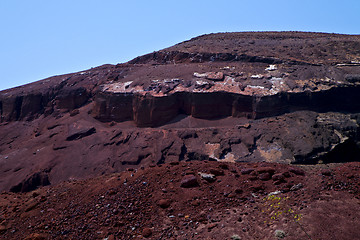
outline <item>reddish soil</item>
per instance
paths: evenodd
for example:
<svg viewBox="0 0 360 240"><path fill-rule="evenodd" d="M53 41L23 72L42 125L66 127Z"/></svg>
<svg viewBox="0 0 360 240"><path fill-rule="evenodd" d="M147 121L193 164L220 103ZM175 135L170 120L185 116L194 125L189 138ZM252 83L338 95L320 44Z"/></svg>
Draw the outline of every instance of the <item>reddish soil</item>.
<svg viewBox="0 0 360 240"><path fill-rule="evenodd" d="M308 167L293 167L288 165L263 163L228 163L195 161L161 165L138 170L128 169L127 172L104 176L85 181L68 181L53 187L45 187L26 194L2 193L0 201L2 239L180 239L233 239L237 235L242 239L277 239L274 234L276 230L284 230L287 239L357 239L360 234L360 226L358 220L360 216L360 163L336 165L328 165ZM196 176L196 183L187 188L181 186L183 179L190 176ZM216 174L214 181L208 181L200 177L199 172ZM270 198L269 193L280 191Z"/></svg>

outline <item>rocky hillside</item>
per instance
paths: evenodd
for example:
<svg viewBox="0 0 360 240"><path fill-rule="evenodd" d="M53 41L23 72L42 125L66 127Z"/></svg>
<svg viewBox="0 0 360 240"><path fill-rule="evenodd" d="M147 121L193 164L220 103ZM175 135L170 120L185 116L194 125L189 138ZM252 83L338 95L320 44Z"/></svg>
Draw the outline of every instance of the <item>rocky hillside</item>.
<svg viewBox="0 0 360 240"><path fill-rule="evenodd" d="M204 35L163 50L138 57L128 63L113 65L105 65L76 73L56 76L26 85L0 92L1 123L0 128L0 189L15 192L27 192L41 186L60 183L66 180L82 179L149 165L192 160L207 160L225 162L275 162L293 164L307 164L357 161L360 154L359 143L360 83L360 37L356 35L292 32L266 32L262 33L224 33Z"/></svg>
<svg viewBox="0 0 360 240"><path fill-rule="evenodd" d="M56 239L122 239L206 239L210 240L225 239L233 240L240 239L324 239L357 239L360 234L359 221L360 216L359 183L360 163L348 163L340 165L330 165L299 167L275 163L224 163L204 161L192 161L188 162L177 162L122 172L82 181L68 181L52 187L43 187L27 194L7 193L0 194L0 210L1 216L0 239L25 239L29 240Z"/></svg>
<svg viewBox="0 0 360 240"><path fill-rule="evenodd" d="M360 234L360 184L360 36L319 33L289 32L249 32L245 33L222 33L200 36L160 51L137 57L128 63L101 66L80 72L53 77L19 87L0 92L0 238L36 240L49 239L233 239L357 239Z"/></svg>

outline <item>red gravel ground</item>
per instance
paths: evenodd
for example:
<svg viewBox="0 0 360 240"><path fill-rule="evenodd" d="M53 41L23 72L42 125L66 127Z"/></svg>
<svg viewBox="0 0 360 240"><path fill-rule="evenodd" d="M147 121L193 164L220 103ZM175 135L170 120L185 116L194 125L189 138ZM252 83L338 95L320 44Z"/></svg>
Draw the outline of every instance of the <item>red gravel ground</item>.
<svg viewBox="0 0 360 240"><path fill-rule="evenodd" d="M360 208L359 191L360 163L353 163L309 166L294 166L271 163L228 163L200 161L166 164L137 170L129 169L125 172L81 181L70 181L51 187L44 187L29 193L13 193L3 192L0 196L1 223L0 228L1 239L167 239L276 239L281 238L275 236L275 230L282 230L285 235L284 239L357 239L360 235ZM186 187L181 187L186 179L195 175L196 181ZM214 174L214 179L204 179L198 173Z"/></svg>

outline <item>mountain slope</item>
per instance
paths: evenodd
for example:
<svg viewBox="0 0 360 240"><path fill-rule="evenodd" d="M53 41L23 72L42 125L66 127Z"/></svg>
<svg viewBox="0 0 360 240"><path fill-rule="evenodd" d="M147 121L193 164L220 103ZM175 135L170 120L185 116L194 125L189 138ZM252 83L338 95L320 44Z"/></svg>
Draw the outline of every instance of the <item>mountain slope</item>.
<svg viewBox="0 0 360 240"><path fill-rule="evenodd" d="M144 166L169 162L196 160L296 163L305 163L357 161L360 155L358 132L359 128L360 96L359 92L360 70L360 36L317 33L287 32L256 32L252 33L224 33L204 35L163 50L138 57L128 63L96 67L82 72L56 76L30 84L0 92L1 123L0 128L0 190L27 192L47 184L57 184L70 179L82 179Z"/></svg>

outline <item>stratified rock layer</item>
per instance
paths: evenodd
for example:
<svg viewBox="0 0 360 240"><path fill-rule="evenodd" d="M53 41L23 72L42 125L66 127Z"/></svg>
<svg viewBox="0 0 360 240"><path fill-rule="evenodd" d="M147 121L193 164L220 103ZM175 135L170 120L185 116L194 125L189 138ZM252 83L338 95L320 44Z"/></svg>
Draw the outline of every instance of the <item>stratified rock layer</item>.
<svg viewBox="0 0 360 240"><path fill-rule="evenodd" d="M216 119L230 117L245 117L254 119L275 116L295 111L306 110L320 112L346 112L355 113L360 111L360 86L352 86L334 87L327 90L323 90L314 92L309 91L299 92L281 92L273 95L263 96L253 95L251 96L228 92L177 92L169 95L161 96L143 95L135 93L101 93L96 96L93 112L93 116L97 119L104 121L120 121L133 120L138 127L151 127L160 126L175 118L180 114L188 115L195 118L208 119Z"/></svg>

